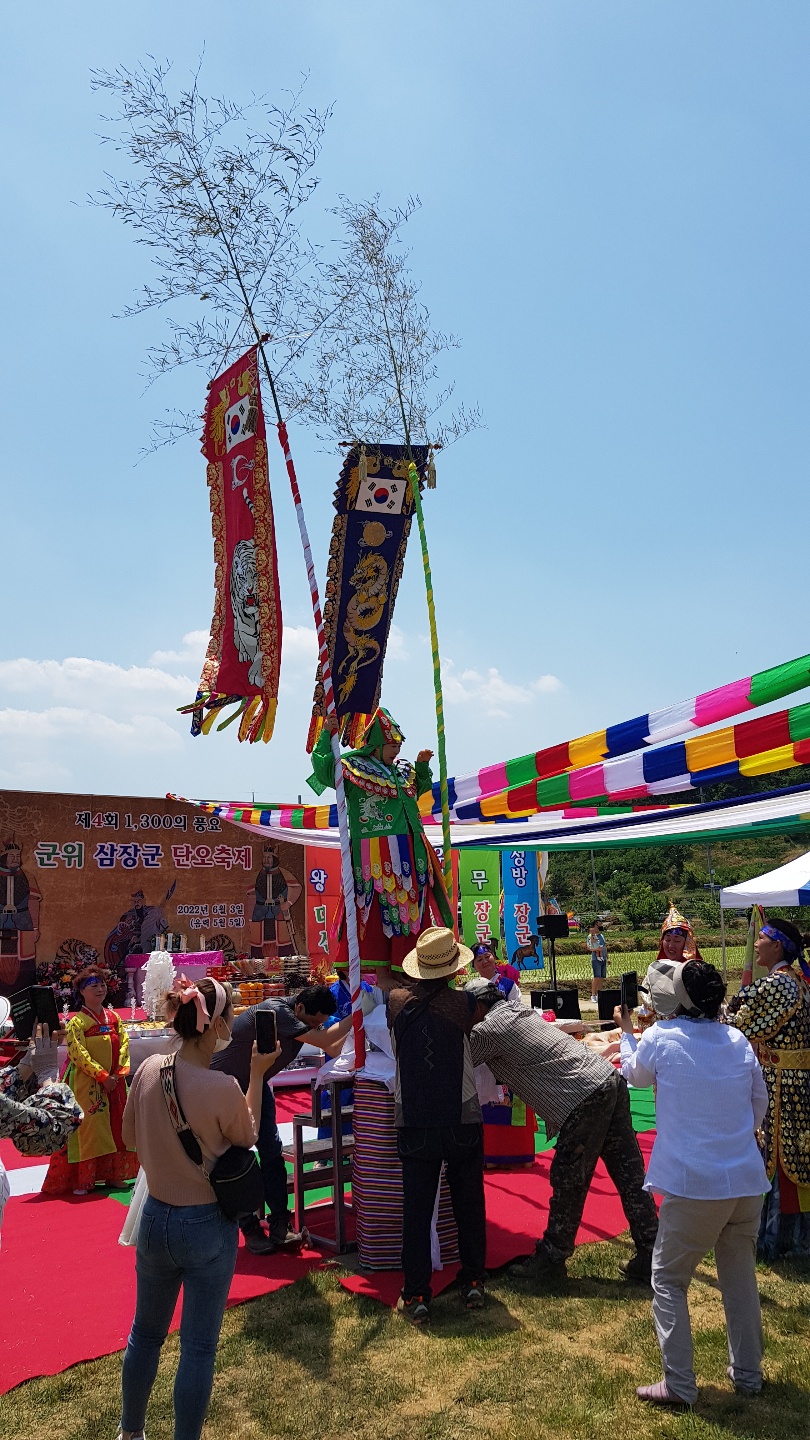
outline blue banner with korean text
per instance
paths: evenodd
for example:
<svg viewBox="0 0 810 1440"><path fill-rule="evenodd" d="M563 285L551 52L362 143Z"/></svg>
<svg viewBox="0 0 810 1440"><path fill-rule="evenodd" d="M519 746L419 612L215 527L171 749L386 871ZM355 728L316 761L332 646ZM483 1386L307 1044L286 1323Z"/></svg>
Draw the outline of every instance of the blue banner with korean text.
<svg viewBox="0 0 810 1440"><path fill-rule="evenodd" d="M506 959L512 963L517 950L524 952L520 957L520 969L542 969L544 965L541 945L536 946L537 954L525 954L527 947L531 948L531 937L536 935L540 900L538 874L538 854L531 851L516 850L502 853L503 917Z"/></svg>

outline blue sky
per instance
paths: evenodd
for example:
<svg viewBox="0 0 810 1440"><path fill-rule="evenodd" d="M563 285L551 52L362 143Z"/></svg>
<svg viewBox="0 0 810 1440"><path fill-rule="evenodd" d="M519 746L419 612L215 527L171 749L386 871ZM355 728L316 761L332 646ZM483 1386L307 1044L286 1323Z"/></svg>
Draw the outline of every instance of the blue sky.
<svg viewBox="0 0 810 1440"><path fill-rule="evenodd" d="M463 339L451 367L460 398L482 405L487 427L446 452L426 508L446 682L449 765L456 774L645 712L804 652L808 421L808 9L805 3L685 0L513 0L499 7L468 0L311 0L241 9L196 0L115 8L88 0L73 9L45 0L34 23L19 9L6 13L1 68L4 342L0 357L8 417L1 461L4 617L0 657L0 785L16 788L293 799L304 787L314 654L305 575L282 465L271 470L280 557L286 650L277 733L269 747L239 747L233 733L192 741L173 707L193 695L212 605L213 561L203 461L192 438L137 464L152 419L166 408L201 408L206 375L182 373L143 393L142 353L163 332L160 318L113 319L148 276L148 255L105 214L84 204L114 158L98 144L100 99L90 91L89 70L166 56L185 80L205 47L202 88L239 99L293 85L305 70L312 104L335 104L311 209L314 227L340 192L395 203L418 193L423 207L408 228L413 264L436 323ZM433 743L432 688L421 565L413 543L400 593L383 697L408 734L407 753ZM338 458L297 429L291 433L317 560L323 571Z"/></svg>

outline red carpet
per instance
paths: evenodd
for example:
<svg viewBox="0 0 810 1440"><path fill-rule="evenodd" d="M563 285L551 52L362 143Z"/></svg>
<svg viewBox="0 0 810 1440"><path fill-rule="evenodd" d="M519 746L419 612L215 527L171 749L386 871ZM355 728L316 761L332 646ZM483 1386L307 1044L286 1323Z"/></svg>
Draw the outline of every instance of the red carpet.
<svg viewBox="0 0 810 1440"><path fill-rule="evenodd" d="M5 1210L0 1255L2 1282L0 1313L0 1394L36 1376L57 1374L77 1363L124 1349L135 1307L134 1249L117 1245L126 1212L120 1203L105 1196L61 1199L31 1196L10 1199ZM295 1281L323 1259L320 1252L308 1251L297 1257L254 1257L241 1245L229 1301L229 1306L271 1292ZM177 1314L172 1329L180 1324Z"/></svg>
<svg viewBox="0 0 810 1440"><path fill-rule="evenodd" d="M7 1171L26 1167L48 1165L48 1157L23 1157L11 1140L0 1139L0 1157Z"/></svg>
<svg viewBox="0 0 810 1440"><path fill-rule="evenodd" d="M301 1115L310 1111L310 1092L309 1087L303 1088L280 1086L274 1089L277 1124L290 1123L296 1115Z"/></svg>
<svg viewBox="0 0 810 1440"><path fill-rule="evenodd" d="M548 1150L537 1156L533 1165L522 1171L487 1171L485 1178L487 1225L487 1268L495 1271L521 1255L529 1254L545 1228L551 1190L548 1178L553 1152ZM613 1238L627 1229L627 1222L616 1191L600 1160L591 1185L577 1239L578 1244L601 1241ZM399 1271L340 1276L340 1283L350 1291L393 1306L400 1292L402 1277ZM453 1283L458 1267L434 1274L433 1289L437 1294ZM646 1165L655 1137L654 1131L637 1135Z"/></svg>

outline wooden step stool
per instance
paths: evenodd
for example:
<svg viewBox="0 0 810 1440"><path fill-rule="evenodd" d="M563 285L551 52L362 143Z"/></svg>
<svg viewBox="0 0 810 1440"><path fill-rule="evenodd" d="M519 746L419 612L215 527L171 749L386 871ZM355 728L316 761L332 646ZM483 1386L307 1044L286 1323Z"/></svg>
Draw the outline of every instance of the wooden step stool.
<svg viewBox="0 0 810 1440"><path fill-rule="evenodd" d="M341 1091L351 1084L351 1077L319 1082L311 1081L311 1113L293 1116L293 1145L284 1146L282 1155L293 1164L293 1175L287 1186L294 1196L295 1229L300 1231L306 1226L314 1244L340 1254L356 1248L355 1243L346 1240L346 1215L352 1208L345 1198L344 1186L351 1181L351 1158L354 1142L353 1135L343 1135L343 1120L353 1114L353 1106L341 1106ZM306 1193L325 1188L332 1189L335 1233L333 1238L312 1232L306 1218L318 1214L315 1206L306 1211ZM331 1123L332 1135L327 1139L304 1140L304 1130L313 1127L319 1128ZM304 1164L316 1160L325 1161L323 1168L305 1171ZM331 1110L326 1114L322 1108L322 1093L328 1091Z"/></svg>

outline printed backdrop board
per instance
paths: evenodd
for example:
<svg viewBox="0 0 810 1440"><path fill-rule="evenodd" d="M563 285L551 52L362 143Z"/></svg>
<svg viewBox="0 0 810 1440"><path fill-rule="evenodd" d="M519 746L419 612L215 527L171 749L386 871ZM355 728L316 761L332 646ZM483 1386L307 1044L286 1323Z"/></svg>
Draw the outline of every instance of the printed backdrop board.
<svg viewBox="0 0 810 1440"><path fill-rule="evenodd" d="M0 993L9 994L32 982L37 966L58 961L73 968L80 958L100 959L122 977L128 953L149 953L159 934L185 934L188 949L222 949L231 954L260 956L270 964L280 955L306 950L305 849L275 840L265 841L182 803L154 798L0 791Z"/></svg>

